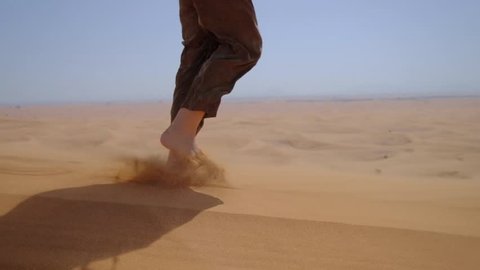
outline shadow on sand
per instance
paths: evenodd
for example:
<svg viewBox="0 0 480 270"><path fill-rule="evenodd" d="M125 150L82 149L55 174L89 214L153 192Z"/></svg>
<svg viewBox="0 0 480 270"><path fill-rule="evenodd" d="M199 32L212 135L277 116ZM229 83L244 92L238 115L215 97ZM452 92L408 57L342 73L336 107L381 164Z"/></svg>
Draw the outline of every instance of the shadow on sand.
<svg viewBox="0 0 480 270"><path fill-rule="evenodd" d="M27 199L0 218L0 269L70 269L74 268L87 269L90 262L112 257L112 269L115 269L116 257L121 254L146 247L158 240L167 233L188 222L201 212L223 203L219 199L187 188L167 189L131 183L117 183L62 189L41 193Z"/></svg>

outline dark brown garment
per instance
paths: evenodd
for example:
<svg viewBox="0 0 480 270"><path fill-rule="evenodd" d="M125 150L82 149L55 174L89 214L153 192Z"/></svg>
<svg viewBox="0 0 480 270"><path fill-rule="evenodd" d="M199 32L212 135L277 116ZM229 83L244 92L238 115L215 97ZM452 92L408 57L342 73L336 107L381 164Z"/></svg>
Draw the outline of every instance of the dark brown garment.
<svg viewBox="0 0 480 270"><path fill-rule="evenodd" d="M184 48L181 57L181 63L176 76L176 84L171 112L172 121L181 108L205 112L205 118L216 116L222 96L231 92L237 80L250 70L257 62L261 54L262 40L257 27L257 22L254 7L251 0L180 0L180 16Z"/></svg>

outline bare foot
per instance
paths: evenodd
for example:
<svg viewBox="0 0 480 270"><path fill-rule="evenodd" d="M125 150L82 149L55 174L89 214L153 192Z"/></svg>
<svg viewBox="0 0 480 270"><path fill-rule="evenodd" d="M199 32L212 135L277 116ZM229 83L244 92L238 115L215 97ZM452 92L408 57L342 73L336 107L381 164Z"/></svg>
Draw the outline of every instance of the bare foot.
<svg viewBox="0 0 480 270"><path fill-rule="evenodd" d="M196 150L198 149L195 143L194 137L186 135L181 132L176 131L173 127L169 127L161 136L160 141L162 145L177 155L181 157L191 157L195 156Z"/></svg>
<svg viewBox="0 0 480 270"><path fill-rule="evenodd" d="M196 145L195 140L196 135L199 124L203 118L205 113L202 111L193 111L183 108L181 108L169 127L162 133L160 140L163 146L170 150L169 159L167 163L170 167L176 163L194 160L200 151Z"/></svg>

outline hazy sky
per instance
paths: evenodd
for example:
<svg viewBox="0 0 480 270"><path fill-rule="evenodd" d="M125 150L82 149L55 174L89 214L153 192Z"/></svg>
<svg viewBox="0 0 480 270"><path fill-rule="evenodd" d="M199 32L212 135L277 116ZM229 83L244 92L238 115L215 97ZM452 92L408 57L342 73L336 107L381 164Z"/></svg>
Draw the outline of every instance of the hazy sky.
<svg viewBox="0 0 480 270"><path fill-rule="evenodd" d="M284 96L355 97L373 95L401 96L450 95L480 95L480 0L257 0L255 4L260 28L264 41L263 55L258 65L239 82L230 97L243 97ZM174 86L174 80L182 47L177 0L0 0L0 103L83 101L149 100L170 99Z"/></svg>

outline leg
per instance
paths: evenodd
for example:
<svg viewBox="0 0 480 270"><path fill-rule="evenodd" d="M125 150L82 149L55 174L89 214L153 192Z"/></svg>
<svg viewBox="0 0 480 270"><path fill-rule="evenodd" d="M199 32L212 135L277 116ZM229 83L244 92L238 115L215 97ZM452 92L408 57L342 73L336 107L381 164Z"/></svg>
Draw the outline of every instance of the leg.
<svg viewBox="0 0 480 270"><path fill-rule="evenodd" d="M258 31L254 8L251 0L217 1L219 0L192 0L198 16L198 22L201 28L213 35L218 44L213 52L210 56L202 65L197 75L193 80L190 91L187 93L186 100L182 107L192 110L205 111L205 117L215 117L223 95L230 93L234 86L237 80L250 70L257 62L261 53L262 40Z"/></svg>
<svg viewBox="0 0 480 270"><path fill-rule="evenodd" d="M195 135L202 126L203 118L216 116L222 96L231 92L237 80L252 68L260 58L262 41L258 31L254 9L251 0L219 1L212 0L180 0L180 10L182 26L182 32L185 47L182 56L181 65L177 74L174 101L172 108L172 125L161 135L161 143L170 150L169 160L170 164L174 161L175 157L193 157L199 151L195 144Z"/></svg>
<svg viewBox="0 0 480 270"><path fill-rule="evenodd" d="M191 89L194 79L200 71L203 64L208 59L218 46L217 42L212 34L201 27L198 23L198 15L193 0L180 0L180 17L182 28L182 35L184 48L181 57L181 62L176 77L176 84L173 97L173 102L171 110L171 121L173 122L177 114L184 104ZM203 118L199 125L197 132L199 131L203 124Z"/></svg>
<svg viewBox="0 0 480 270"><path fill-rule="evenodd" d="M176 77L176 86L174 91L173 100L171 111L171 125L162 135L160 139L161 143L169 150L168 165L171 167L175 166L186 157L192 157L199 151L195 143L195 134L199 131L203 124L204 112L188 110L182 107L191 88L192 83L204 62L206 61L217 47L217 42L212 37L211 33L202 29L198 23L198 16L192 0L180 0L180 18L182 26L182 35L184 48L181 57L181 62Z"/></svg>

